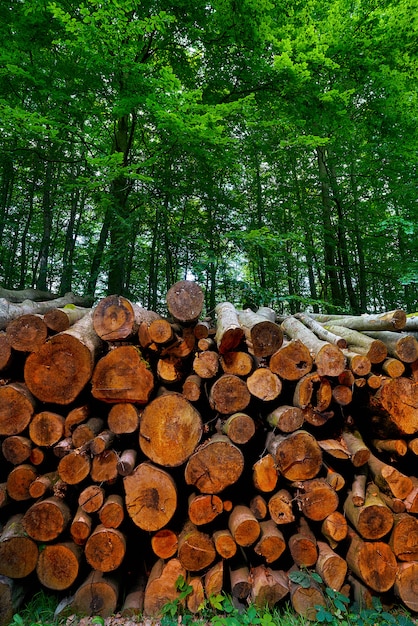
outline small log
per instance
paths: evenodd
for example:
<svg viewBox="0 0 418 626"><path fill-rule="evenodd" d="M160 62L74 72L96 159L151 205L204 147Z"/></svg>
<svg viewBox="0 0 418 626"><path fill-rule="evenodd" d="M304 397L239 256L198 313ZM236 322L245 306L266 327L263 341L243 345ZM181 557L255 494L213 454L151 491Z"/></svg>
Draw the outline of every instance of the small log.
<svg viewBox="0 0 418 626"><path fill-rule="evenodd" d="M44 314L43 319L48 329L57 332L61 332L67 329L91 311L91 309L74 305L66 305L65 307L52 309L48 311Z"/></svg>
<svg viewBox="0 0 418 626"><path fill-rule="evenodd" d="M306 326L315 333L318 338L322 340L335 345L340 349L344 349L348 346L346 340L342 337L329 331L320 323L311 317L307 314L299 312L294 315L294 317L302 322Z"/></svg>
<svg viewBox="0 0 418 626"><path fill-rule="evenodd" d="M125 501L127 511L132 520L138 527L148 531L157 531L167 525L175 513L177 506L177 490L174 480L166 471L147 462L144 462L137 466L130 475L124 477Z"/></svg>
<svg viewBox="0 0 418 626"><path fill-rule="evenodd" d="M35 570L39 554L38 547L35 541L30 538L25 531L22 524L23 514L20 513L10 516L6 523L0 538L0 575L15 579L25 578Z"/></svg>
<svg viewBox="0 0 418 626"><path fill-rule="evenodd" d="M359 354L353 350L345 349L343 353L346 359L349 369L354 375L358 377L362 377L366 376L370 373L372 365L371 361L367 356L363 354Z"/></svg>
<svg viewBox="0 0 418 626"><path fill-rule="evenodd" d="M381 539L391 531L393 524L393 514L379 496L379 491L372 482L367 487L365 497L365 503L361 506L355 506L349 493L344 503L344 511L347 517L357 531L364 539L373 540Z"/></svg>
<svg viewBox="0 0 418 626"><path fill-rule="evenodd" d="M406 498L404 500L405 505L406 509L409 513L418 513L418 480L415 476L410 476L413 486L413 488Z"/></svg>
<svg viewBox="0 0 418 626"><path fill-rule="evenodd" d="M89 456L86 451L82 451L78 449L70 452L60 459L58 466L58 472L61 480L70 485L75 485L80 483L89 475L91 467L91 461Z"/></svg>
<svg viewBox="0 0 418 626"><path fill-rule="evenodd" d="M215 341L210 337L206 337L208 338L202 338L197 341L197 346L198 350L203 351L209 351L207 350L215 351L217 348Z"/></svg>
<svg viewBox="0 0 418 626"><path fill-rule="evenodd" d="M263 520L267 517L268 509L267 503L265 499L259 494L258 494L252 498L249 504L249 508L257 520Z"/></svg>
<svg viewBox="0 0 418 626"><path fill-rule="evenodd" d="M193 330L193 332L197 340L198 340L202 338L207 338L212 331L211 322L207 319L203 320L198 320L195 324Z"/></svg>
<svg viewBox="0 0 418 626"><path fill-rule="evenodd" d="M6 333L4 331L0 331L0 372L8 369L13 362L13 358L12 349L7 339Z"/></svg>
<svg viewBox="0 0 418 626"><path fill-rule="evenodd" d="M187 570L193 572L201 571L210 566L214 561L216 557L216 552L212 538L210 535L197 529L195 525L188 521L183 528L178 539L178 558L183 567Z"/></svg>
<svg viewBox="0 0 418 626"><path fill-rule="evenodd" d="M101 454L106 450L112 445L115 438L114 432L108 429L106 429L97 434L89 443L89 449L91 454L95 456Z"/></svg>
<svg viewBox="0 0 418 626"><path fill-rule="evenodd" d="M29 537L36 541L43 542L48 542L53 541L61 535L70 523L71 519L71 512L68 504L61 499L54 496L37 501L27 509L22 520L22 526Z"/></svg>
<svg viewBox="0 0 418 626"><path fill-rule="evenodd" d="M293 317L288 317L282 323L282 327L288 336L293 339L300 339L311 352L314 356L314 361L316 365L317 371L320 376L337 376L345 369L345 358L341 350L335 345L320 339L300 321Z"/></svg>
<svg viewBox="0 0 418 626"><path fill-rule="evenodd" d="M191 588L191 592L189 594L186 599L186 604L187 608L191 613L195 614L202 610L205 603L205 592L202 579L200 576L194 576L188 579L188 584Z"/></svg>
<svg viewBox="0 0 418 626"><path fill-rule="evenodd" d="M272 570L271 568L261 565L251 569L250 575L251 577L251 602L256 606L263 609L267 607L271 609L288 595L289 591L289 581L285 572L281 570Z"/></svg>
<svg viewBox="0 0 418 626"><path fill-rule="evenodd" d="M393 378L397 378L404 375L405 371L405 366L403 362L395 358L391 357L386 359L382 364L382 370L385 375Z"/></svg>
<svg viewBox="0 0 418 626"><path fill-rule="evenodd" d="M222 369L225 374L231 374L245 378L252 372L254 365L254 359L248 352L240 351L230 351L220 355L219 361Z"/></svg>
<svg viewBox="0 0 418 626"><path fill-rule="evenodd" d="M309 586L303 586L290 580L290 598L291 604L296 613L302 617L309 620L315 621L318 608L320 606L326 607L326 602L324 594L318 584L312 579L310 579ZM290 571L297 571L297 567L293 567Z"/></svg>
<svg viewBox="0 0 418 626"><path fill-rule="evenodd" d="M45 457L45 453L41 448L37 447L33 447L31 451L31 454L29 458L30 463L31 463L36 466L40 465L44 461Z"/></svg>
<svg viewBox="0 0 418 626"><path fill-rule="evenodd" d="M12 349L21 352L34 352L40 349L47 339L48 331L47 326L40 315L32 314L27 314L19 317L11 321L6 328L6 334L7 340Z"/></svg>
<svg viewBox="0 0 418 626"><path fill-rule="evenodd" d="M197 353L194 359L192 367L195 374L201 379L209 379L213 378L217 375L219 367L219 357L218 353L210 350L205 351Z"/></svg>
<svg viewBox="0 0 418 626"><path fill-rule="evenodd" d="M408 563L400 563L396 575L394 586L394 593L402 602L407 608L414 612L418 612L418 595L416 582L418 575L418 562L410 562Z"/></svg>
<svg viewBox="0 0 418 626"><path fill-rule="evenodd" d="M406 441L402 439L373 439L372 443L375 448L379 452L387 453L399 456L405 456L408 450L408 445Z"/></svg>
<svg viewBox="0 0 418 626"><path fill-rule="evenodd" d="M143 453L153 462L168 467L175 467L184 463L196 449L202 434L202 421L199 413L194 406L179 393L175 392L161 395L149 402L142 414L140 423L139 444Z"/></svg>
<svg viewBox="0 0 418 626"><path fill-rule="evenodd" d="M204 576L204 588L205 594L207 598L218 595L222 592L223 587L224 575L224 565L222 560L216 563L210 567L207 571Z"/></svg>
<svg viewBox="0 0 418 626"><path fill-rule="evenodd" d="M201 396L202 388L202 378L196 374L191 374L185 378L182 388L182 394L188 401L193 402L197 402Z"/></svg>
<svg viewBox="0 0 418 626"><path fill-rule="evenodd" d="M165 384L171 384L178 383L183 380L184 376L183 367L183 363L182 359L176 356L172 355L168 355L158 359L156 370L157 376L160 381Z"/></svg>
<svg viewBox="0 0 418 626"><path fill-rule="evenodd" d="M71 607L76 614L91 616L93 615L105 618L110 616L115 612L119 597L119 585L116 579L97 570L92 570L85 580L75 592L73 601Z"/></svg>
<svg viewBox="0 0 418 626"><path fill-rule="evenodd" d="M56 496L55 492L57 492L64 488L65 483L59 479L59 475L57 471L53 471L39 476L33 481L29 487L29 492L32 498L38 499L45 496L51 492Z"/></svg>
<svg viewBox="0 0 418 626"><path fill-rule="evenodd" d="M260 524L248 507L243 505L236 505L233 509L229 517L228 524L229 528L234 539L239 546L248 547L257 541L261 531Z"/></svg>
<svg viewBox="0 0 418 626"><path fill-rule="evenodd" d="M299 567L312 567L317 562L318 554L317 542L313 533L310 529L306 519L302 516L299 520L298 529L297 533L291 535L288 540L289 549L294 562Z"/></svg>
<svg viewBox="0 0 418 626"><path fill-rule="evenodd" d="M313 361L309 349L300 340L296 339L286 343L270 357L269 366L271 371L279 376L282 380L297 381L311 371L313 365Z"/></svg>
<svg viewBox="0 0 418 626"><path fill-rule="evenodd" d="M271 454L267 453L254 463L252 470L254 471L252 475L254 487L262 492L272 492L276 487L278 479L278 472L274 458Z"/></svg>
<svg viewBox="0 0 418 626"><path fill-rule="evenodd" d="M24 600L26 593L25 587L21 584L17 584L15 580L5 576L0 576L0 626L7 626L13 622L13 616L17 614Z"/></svg>
<svg viewBox="0 0 418 626"><path fill-rule="evenodd" d="M185 478L186 484L195 486L202 493L215 494L219 493L229 486L237 482L243 471L244 467L244 457L240 449L231 442L227 436L217 434L202 444L196 450L190 457L187 462L185 469Z"/></svg>
<svg viewBox="0 0 418 626"><path fill-rule="evenodd" d="M64 417L52 411L43 411L34 415L29 425L29 435L34 444L38 446L50 447L57 443L63 436L64 432Z"/></svg>
<svg viewBox="0 0 418 626"><path fill-rule="evenodd" d="M253 397L263 401L268 402L275 400L280 394L282 390L282 383L278 376L272 372L269 368L264 367L260 367L253 372L246 380L248 389Z"/></svg>
<svg viewBox="0 0 418 626"><path fill-rule="evenodd" d="M222 559L230 559L236 555L237 551L237 546L236 542L231 533L228 529L221 529L215 531L212 536L216 551Z"/></svg>
<svg viewBox="0 0 418 626"><path fill-rule="evenodd" d="M173 558L165 562L161 559L157 560L152 568L146 585L144 597L144 615L155 617L159 616L163 607L169 602L173 602L179 598L180 592L177 590L176 583L180 576L186 578L186 570L178 558Z"/></svg>
<svg viewBox="0 0 418 626"><path fill-rule="evenodd" d="M157 557L166 560L170 559L177 553L178 547L178 534L172 530L167 528L163 528L154 533L151 539L151 546L154 553Z"/></svg>
<svg viewBox="0 0 418 626"><path fill-rule="evenodd" d="M355 474L351 490L351 498L354 506L359 507L363 506L365 502L366 496L366 487L368 476L367 467L363 465L360 469L360 471Z"/></svg>
<svg viewBox="0 0 418 626"><path fill-rule="evenodd" d="M219 496L212 494L192 494L189 498L188 511L188 516L190 520L194 525L198 526L210 523L223 512L223 503Z"/></svg>
<svg viewBox="0 0 418 626"><path fill-rule="evenodd" d="M278 428L281 432L286 433L294 432L302 427L304 419L303 412L299 407L286 405L282 405L275 408L272 412L267 414L266 418L269 425L273 428Z"/></svg>
<svg viewBox="0 0 418 626"><path fill-rule="evenodd" d="M268 445L268 450L274 460L279 472L288 480L293 481L305 480L316 477L322 466L322 452L315 438L311 434L304 430L299 430L285 435L279 435L272 438Z"/></svg>
<svg viewBox="0 0 418 626"><path fill-rule="evenodd" d="M323 465L326 472L325 480L335 491L339 491L344 488L345 484L345 479L343 475L332 468L328 465L324 463Z"/></svg>
<svg viewBox="0 0 418 626"><path fill-rule="evenodd" d="M373 364L378 364L383 362L387 356L387 348L383 341L376 339L356 330L342 326L327 323L326 328L331 332L339 334L346 339L350 351L366 357Z"/></svg>
<svg viewBox="0 0 418 626"><path fill-rule="evenodd" d="M322 450L326 452L334 458L346 460L351 458L351 454L344 440L341 438L339 439L324 439L318 440L318 444Z"/></svg>
<svg viewBox="0 0 418 626"><path fill-rule="evenodd" d="M371 332L367 331L367 336L383 342L387 348L388 354L404 363L412 363L418 359L418 342L414 336L404 333L400 333L388 331L381 331Z"/></svg>
<svg viewBox="0 0 418 626"><path fill-rule="evenodd" d="M342 436L345 443L350 452L351 456L351 461L354 467L358 468L366 464L369 460L371 455L370 451L364 442L360 433L357 429L352 432L345 430L342 432Z"/></svg>
<svg viewBox="0 0 418 626"><path fill-rule="evenodd" d="M367 542L360 538L354 531L350 530L349 534L351 543L346 554L347 565L360 580L372 590L381 593L388 591L393 585L395 581L397 569L396 558L388 544L380 541Z"/></svg>
<svg viewBox="0 0 418 626"><path fill-rule="evenodd" d="M291 494L285 489L280 489L279 491L272 495L268 502L268 507L271 518L277 525L291 523L296 519L293 510L293 500Z"/></svg>
<svg viewBox="0 0 418 626"><path fill-rule="evenodd" d="M319 376L317 372L313 372L306 375L297 382L293 396L293 404L301 409L305 409L311 407L317 412L319 413L328 409L332 399L332 390L330 382L327 378Z"/></svg>
<svg viewBox="0 0 418 626"><path fill-rule="evenodd" d="M332 397L334 401L341 406L345 406L349 405L352 401L353 397L353 393L351 388L345 385L339 385L333 386L332 393Z"/></svg>
<svg viewBox="0 0 418 626"><path fill-rule="evenodd" d="M324 478L315 478L311 480L305 480L300 484L298 496L298 501L302 512L309 520L316 521L322 521L338 508L339 503L339 499L336 492L327 482Z"/></svg>
<svg viewBox="0 0 418 626"><path fill-rule="evenodd" d="M120 455L117 462L117 471L119 475L123 476L127 476L133 472L136 463L137 455L137 449L124 449Z"/></svg>
<svg viewBox="0 0 418 626"><path fill-rule="evenodd" d="M74 448L86 448L86 444L89 444L98 433L102 430L104 423L102 419L97 417L93 417L89 419L88 418L87 422L80 424L74 428L71 438Z"/></svg>
<svg viewBox="0 0 418 626"><path fill-rule="evenodd" d="M173 327L168 320L163 318L158 319L154 320L149 324L148 329L149 334L151 341L158 345L167 344L168 342L172 342L175 337Z"/></svg>
<svg viewBox="0 0 418 626"><path fill-rule="evenodd" d="M238 311L238 316L239 322L244 331L244 333L250 353L257 357L269 357L281 347L283 340L283 332L280 326L270 319L266 319L266 317L247 309L243 311Z"/></svg>
<svg viewBox="0 0 418 626"><path fill-rule="evenodd" d="M78 545L84 546L87 540L90 535L92 527L92 518L79 506L72 520L70 527L70 532L73 542Z"/></svg>
<svg viewBox="0 0 418 626"><path fill-rule="evenodd" d="M106 527L100 524L93 531L88 538L84 548L85 557L87 561L92 568L101 572L108 572L116 570L121 564L125 556L126 550L126 539L123 533L117 529Z"/></svg>
<svg viewBox="0 0 418 626"><path fill-rule="evenodd" d="M371 472L374 477L374 481L381 490L389 492L396 498L405 499L413 488L412 480L394 467L383 462L375 456L371 454L368 462L368 466Z"/></svg>
<svg viewBox="0 0 418 626"><path fill-rule="evenodd" d="M0 435L5 436L21 434L27 428L34 413L36 404L36 400L25 385L17 383L11 383L0 387Z"/></svg>
<svg viewBox="0 0 418 626"><path fill-rule="evenodd" d="M78 504L84 512L89 513L94 513L100 510L103 505L105 497L105 492L102 486L96 485L89 485L82 490L79 495L78 500Z"/></svg>
<svg viewBox="0 0 418 626"><path fill-rule="evenodd" d="M133 336L138 331L138 321L135 314L134 306L126 297L115 295L109 295L99 301L93 312L93 323L95 331L100 338L107 342L124 340Z"/></svg>
<svg viewBox="0 0 418 626"><path fill-rule="evenodd" d="M239 322L238 314L234 306L228 302L219 303L215 308L217 317L215 340L218 350L221 355L233 350L239 346L244 337L244 332Z"/></svg>
<svg viewBox="0 0 418 626"><path fill-rule="evenodd" d="M67 330L52 337L36 352L31 353L25 361L24 374L25 383L34 396L43 402L48 402L61 405L67 405L74 401L91 379L94 365L101 344L101 340L94 331L91 314L87 314Z"/></svg>
<svg viewBox="0 0 418 626"><path fill-rule="evenodd" d="M201 315L204 302L204 295L202 289L196 282L187 280L182 280L171 286L166 295L167 307L169 312L175 320L183 324L191 324L196 322Z"/></svg>
<svg viewBox="0 0 418 626"><path fill-rule="evenodd" d="M249 595L252 587L250 573L249 568L245 565L238 565L240 566L230 567L230 582L231 592L234 598L241 600L245 600Z"/></svg>
<svg viewBox="0 0 418 626"><path fill-rule="evenodd" d="M398 561L405 561L409 562L414 561L418 561L418 519L406 512L395 515L394 518L393 528L388 542Z"/></svg>
<svg viewBox="0 0 418 626"><path fill-rule="evenodd" d="M79 571L82 553L82 548L71 542L64 542L51 545L46 545L40 552L36 568L36 571L39 582L46 588L59 591L69 588L76 581ZM59 562L59 567L56 566Z"/></svg>
<svg viewBox="0 0 418 626"><path fill-rule="evenodd" d="M112 406L108 415L108 426L111 431L117 435L132 433L137 431L139 426L140 414L138 409L133 403L117 403Z"/></svg>
<svg viewBox="0 0 418 626"><path fill-rule="evenodd" d="M28 460L31 454L32 446L32 441L27 437L19 435L9 435L3 441L1 447L3 456L6 460L14 465L17 465L23 463Z"/></svg>
<svg viewBox="0 0 418 626"><path fill-rule="evenodd" d="M137 581L135 581L132 585L128 587L121 610L121 616L124 618L133 617L137 617L142 614L144 605L144 598L146 583L146 576L140 575Z"/></svg>
<svg viewBox="0 0 418 626"><path fill-rule="evenodd" d="M241 445L248 443L255 433L255 424L253 418L245 413L239 412L230 416L222 425L222 432L229 437L232 442L236 444Z"/></svg>
<svg viewBox="0 0 418 626"><path fill-rule="evenodd" d="M347 564L345 560L332 549L329 545L321 541L317 541L318 557L315 566L317 572L321 577L325 585L333 590L340 591L346 578L347 570Z"/></svg>
<svg viewBox="0 0 418 626"><path fill-rule="evenodd" d="M234 375L227 374L223 374L215 381L211 388L209 396L209 403L212 409L222 414L228 415L242 411L244 411L250 402L251 396L248 388L246 382Z"/></svg>
<svg viewBox="0 0 418 626"><path fill-rule="evenodd" d="M86 421L90 416L90 404L84 404L71 410L70 410L65 419L64 430L64 437L70 437L76 426Z"/></svg>
<svg viewBox="0 0 418 626"><path fill-rule="evenodd" d="M260 521L260 534L259 538L254 546L254 552L263 558L268 565L276 561L283 553L286 547L286 543L283 534L272 519L264 521Z"/></svg>
<svg viewBox="0 0 418 626"><path fill-rule="evenodd" d="M119 528L123 521L125 516L125 510L122 496L115 493L109 495L105 500L98 512L99 519L102 525L106 528Z"/></svg>
<svg viewBox="0 0 418 626"><path fill-rule="evenodd" d="M325 537L332 548L334 548L347 537L348 527L346 519L339 511L334 511L327 516L322 522L321 527L321 532L324 538Z"/></svg>
<svg viewBox="0 0 418 626"><path fill-rule="evenodd" d="M143 358L139 350L132 344L115 348L100 359L95 366L91 379L93 397L101 401L114 403L121 402L129 402L143 405L147 403L154 388L154 377L147 363Z"/></svg>
<svg viewBox="0 0 418 626"><path fill-rule="evenodd" d="M21 464L13 468L8 475L6 485L8 496L15 501L23 501L31 499L31 496L29 490L31 483L37 478L38 474L35 468L30 464Z"/></svg>

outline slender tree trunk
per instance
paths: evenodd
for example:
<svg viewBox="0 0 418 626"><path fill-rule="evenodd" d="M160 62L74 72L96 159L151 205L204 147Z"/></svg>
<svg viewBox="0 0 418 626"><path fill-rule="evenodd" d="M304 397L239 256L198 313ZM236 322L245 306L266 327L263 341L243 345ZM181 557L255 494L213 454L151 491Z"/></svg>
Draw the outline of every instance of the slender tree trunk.
<svg viewBox="0 0 418 626"><path fill-rule="evenodd" d="M354 237L356 242L358 265L357 278L358 276L358 307L360 313L365 313L367 310L367 289L366 272L364 248L361 230L359 226L360 222L359 205L356 182L353 163L352 162L350 175L351 185L351 190L353 197L353 202L354 212L353 219Z"/></svg>
<svg viewBox="0 0 418 626"><path fill-rule="evenodd" d="M322 212L324 244L324 251L325 273L330 288L331 302L334 305L339 306L343 305L343 300L341 292L336 261L336 255L337 243L335 238L334 229L332 222L332 202L330 192L329 179L326 166L326 150L318 146L316 150L319 173L319 177L321 188Z"/></svg>
<svg viewBox="0 0 418 626"><path fill-rule="evenodd" d="M103 256L109 231L110 223L111 219L110 208L108 207L105 214L96 248L92 260L90 272L90 277L87 286L87 293L93 297L96 289L98 279L102 265Z"/></svg>
<svg viewBox="0 0 418 626"><path fill-rule="evenodd" d="M53 185L53 165L52 161L48 161L45 172L45 178L43 187L42 206L42 214L43 230L41 243L38 260L38 274L36 282L36 287L41 290L48 291L47 282L47 277L51 240L53 209L52 211Z"/></svg>

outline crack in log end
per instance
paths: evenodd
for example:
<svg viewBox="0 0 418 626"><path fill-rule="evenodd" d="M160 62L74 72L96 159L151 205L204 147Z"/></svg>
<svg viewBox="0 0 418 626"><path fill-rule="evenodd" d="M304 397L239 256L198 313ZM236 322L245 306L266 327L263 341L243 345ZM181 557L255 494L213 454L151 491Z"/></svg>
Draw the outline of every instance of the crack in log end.
<svg viewBox="0 0 418 626"><path fill-rule="evenodd" d="M300 361L297 363L295 363L295 368L300 370L304 370L308 367L308 363L305 361Z"/></svg>

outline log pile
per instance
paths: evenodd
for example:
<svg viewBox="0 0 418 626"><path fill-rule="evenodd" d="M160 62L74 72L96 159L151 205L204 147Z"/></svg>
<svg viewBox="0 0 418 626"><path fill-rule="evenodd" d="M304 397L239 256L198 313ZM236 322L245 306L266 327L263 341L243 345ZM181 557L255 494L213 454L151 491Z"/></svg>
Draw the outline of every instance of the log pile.
<svg viewBox="0 0 418 626"><path fill-rule="evenodd" d="M418 450L418 319L399 310L376 316L324 316L302 313L279 320L270 308L241 312L228 302L217 305L215 321L202 318L203 292L195 282L181 281L168 290L166 318L118 296L105 297L94 308L55 306L16 315L16 305L4 308L3 329L0 333L0 432L1 454L0 499L0 624L7 624L28 587L39 586L69 595L74 612L106 616L119 609L125 616L141 611L154 617L165 603L178 597L176 582L181 575L192 585L186 607L197 613L204 599L225 590L237 601L272 606L288 599L297 613L315 619L316 605L325 604L324 589L313 580L310 588L298 584L292 573L304 568L316 569L326 585L367 605L373 595L404 604L410 611L418 611L418 474L415 469Z"/></svg>

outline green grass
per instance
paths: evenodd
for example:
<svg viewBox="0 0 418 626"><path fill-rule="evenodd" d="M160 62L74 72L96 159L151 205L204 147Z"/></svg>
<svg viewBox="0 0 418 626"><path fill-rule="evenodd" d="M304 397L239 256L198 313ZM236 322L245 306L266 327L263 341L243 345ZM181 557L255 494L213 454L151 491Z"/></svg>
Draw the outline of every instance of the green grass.
<svg viewBox="0 0 418 626"><path fill-rule="evenodd" d="M192 614L184 608L184 600L191 591L191 587L181 577L177 582L179 597L175 600L166 604L163 608L159 623L163 626L178 626L180 617L183 626L313 626L417 626L418 622L404 608L400 607L386 611L378 598L374 599L372 608L363 609L349 602L347 597L327 587L324 590L327 603L327 607L317 607L316 621L310 621L296 614L289 602L278 608L259 608L254 605L237 608L227 594L216 595L205 601L198 615ZM9 626L65 626L68 609L62 613L60 617L54 617L59 600L55 595L40 590L28 602L20 612L15 614ZM93 617L89 623L104 626L105 620L99 616ZM75 626L77 622L70 622Z"/></svg>

